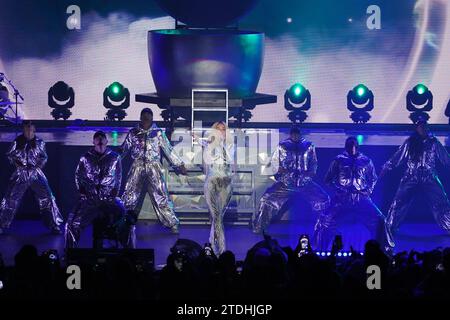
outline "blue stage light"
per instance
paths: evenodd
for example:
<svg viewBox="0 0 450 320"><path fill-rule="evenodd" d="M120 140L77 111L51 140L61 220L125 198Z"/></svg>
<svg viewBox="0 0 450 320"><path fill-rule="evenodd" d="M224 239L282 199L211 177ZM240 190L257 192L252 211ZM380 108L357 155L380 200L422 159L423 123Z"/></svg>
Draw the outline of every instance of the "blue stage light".
<svg viewBox="0 0 450 320"><path fill-rule="evenodd" d="M424 84L418 84L409 91L406 97L406 107L411 113L409 118L415 123L419 121L423 121L427 122L430 118L428 114L433 108L433 94Z"/></svg>
<svg viewBox="0 0 450 320"><path fill-rule="evenodd" d="M368 122L371 117L368 111L372 111L374 108L374 95L372 91L368 87L363 84L359 84L347 93L347 106L348 110L352 112L350 118L356 123L364 123Z"/></svg>
<svg viewBox="0 0 450 320"><path fill-rule="evenodd" d="M124 119L127 114L125 111L130 105L130 93L128 88L124 87L120 82L114 82L104 89L103 96L103 104L106 109L108 109L105 119L112 121L118 120L120 121Z"/></svg>

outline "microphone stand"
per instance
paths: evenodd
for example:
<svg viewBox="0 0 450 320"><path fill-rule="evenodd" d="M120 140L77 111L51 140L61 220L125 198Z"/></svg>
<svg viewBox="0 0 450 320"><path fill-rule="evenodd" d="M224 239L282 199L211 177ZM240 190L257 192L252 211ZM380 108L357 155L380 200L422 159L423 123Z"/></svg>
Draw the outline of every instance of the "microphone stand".
<svg viewBox="0 0 450 320"><path fill-rule="evenodd" d="M20 98L23 103L24 99L23 97L18 90L14 85L10 79L3 73L0 73L0 77L6 80L9 85L13 91L13 93L15 101L15 120L16 130L18 127L19 118L18 113L18 98Z"/></svg>

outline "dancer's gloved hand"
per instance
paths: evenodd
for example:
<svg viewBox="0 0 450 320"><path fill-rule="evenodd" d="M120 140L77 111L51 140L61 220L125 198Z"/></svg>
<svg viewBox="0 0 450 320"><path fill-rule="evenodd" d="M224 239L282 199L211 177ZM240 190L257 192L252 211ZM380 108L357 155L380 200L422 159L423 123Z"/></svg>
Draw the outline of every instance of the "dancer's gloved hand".
<svg viewBox="0 0 450 320"><path fill-rule="evenodd" d="M183 165L182 164L179 168L178 167L179 171L182 175L187 175L187 170L185 166Z"/></svg>

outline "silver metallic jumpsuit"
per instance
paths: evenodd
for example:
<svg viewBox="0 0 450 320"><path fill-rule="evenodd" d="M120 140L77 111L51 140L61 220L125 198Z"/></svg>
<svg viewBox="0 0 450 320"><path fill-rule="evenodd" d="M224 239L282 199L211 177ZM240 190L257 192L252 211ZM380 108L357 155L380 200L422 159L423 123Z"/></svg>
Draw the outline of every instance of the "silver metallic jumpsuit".
<svg viewBox="0 0 450 320"><path fill-rule="evenodd" d="M104 154L100 154L93 149L81 157L75 173L75 181L80 197L73 213L69 215L65 230L66 247L70 248L78 246L81 231L87 226L100 219L107 220L111 223L116 223L125 216L125 209L121 200L117 197L120 189L122 176L121 161L120 156L107 148ZM125 248L129 246L129 227L124 226L118 232L118 239ZM100 245L94 243L95 247Z"/></svg>
<svg viewBox="0 0 450 320"><path fill-rule="evenodd" d="M46 177L42 170L46 163L48 158L46 153L44 141L36 137L28 142L22 134L15 139L7 154L8 159L16 168L11 177L5 196L0 204L0 227L5 229L9 227L19 206L25 192L29 187L33 191L38 201L41 214L45 223L50 229L55 230L63 221Z"/></svg>
<svg viewBox="0 0 450 320"><path fill-rule="evenodd" d="M177 156L164 132L154 124L147 131L139 126L131 129L122 145L122 158L130 151L133 162L127 178L124 192L122 196L126 209L138 211L137 208L142 199L143 191L148 192L154 209L159 220L165 227L172 227L180 223L174 212L173 207L162 171L161 158L161 148L173 167L178 167L184 165L181 159Z"/></svg>
<svg viewBox="0 0 450 320"><path fill-rule="evenodd" d="M416 195L420 194L421 197L425 197L429 204L430 208L437 223L440 227L450 233L450 202L440 181L437 175L436 168L436 162L439 161L448 168L450 165L450 156L445 148L438 140L435 136L430 134L423 140L424 146L423 152L418 159L413 159L411 152L410 138L408 138L392 157L384 164L383 170L388 171L406 162L407 167L388 213L386 221L386 234L390 247L395 247L394 235L405 217ZM417 193L419 187L419 193Z"/></svg>
<svg viewBox="0 0 450 320"><path fill-rule="evenodd" d="M357 220L366 226L370 233L371 238L382 242L382 237L380 233L383 229L385 218L379 209L370 198L377 180L376 172L373 164L370 158L359 152L354 156L349 155L347 151L345 151L336 157L331 164L325 178L325 183L331 186L335 191L331 204L331 209L319 216L318 220L315 226L314 242L317 249L323 250L327 250L330 243L337 230L337 221L342 214L348 215L353 214Z"/></svg>
<svg viewBox="0 0 450 320"><path fill-rule="evenodd" d="M221 138L219 143L200 141L204 148L203 163L204 161L204 170L206 175L204 187L204 192L207 204L210 212L211 226L209 241L215 254L220 255L226 250L223 220L224 215L232 194L232 171L231 167L233 160L233 144L228 144Z"/></svg>
<svg viewBox="0 0 450 320"><path fill-rule="evenodd" d="M267 228L273 218L288 200L299 197L304 199L309 202L313 210L320 215L330 207L330 199L326 192L316 183L312 179L316 173L317 167L317 158L314 145L303 138L297 143L289 138L280 143L278 147L272 156L271 163L277 182L269 188L265 192L261 199L259 211L253 216L252 221L253 231L257 233L261 232Z"/></svg>

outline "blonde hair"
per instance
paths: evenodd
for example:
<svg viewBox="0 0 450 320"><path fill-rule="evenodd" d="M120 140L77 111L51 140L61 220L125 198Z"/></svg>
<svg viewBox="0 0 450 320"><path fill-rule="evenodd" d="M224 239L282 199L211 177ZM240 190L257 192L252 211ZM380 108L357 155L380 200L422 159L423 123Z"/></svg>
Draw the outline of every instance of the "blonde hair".
<svg viewBox="0 0 450 320"><path fill-rule="evenodd" d="M212 129L208 135L207 138L209 143L212 147L217 145L223 138L223 137L220 131L219 126L223 125L225 128L225 143L226 145L233 144L233 137L232 137L228 128L225 122L221 121L218 121L213 124L211 128Z"/></svg>
<svg viewBox="0 0 450 320"><path fill-rule="evenodd" d="M233 137L230 133L230 131L225 123L221 121L215 122L212 126L210 131L207 135L207 140L208 142L203 152L203 162L209 165L211 160L211 156L216 152L216 148L222 143L223 143L228 155L230 156L229 163L233 163L234 159L233 153L234 151L234 141ZM225 138L224 136L219 128L222 124L225 128ZM231 154L228 153L231 152Z"/></svg>

